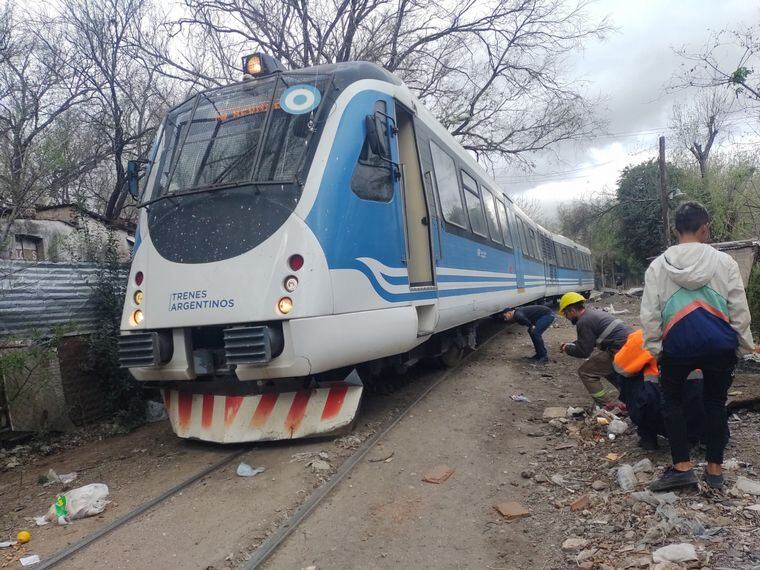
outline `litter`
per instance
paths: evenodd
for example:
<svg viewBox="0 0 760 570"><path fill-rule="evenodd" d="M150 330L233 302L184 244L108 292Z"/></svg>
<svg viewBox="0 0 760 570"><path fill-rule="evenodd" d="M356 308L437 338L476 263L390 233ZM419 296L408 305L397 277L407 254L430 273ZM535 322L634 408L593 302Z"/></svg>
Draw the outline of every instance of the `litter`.
<svg viewBox="0 0 760 570"><path fill-rule="evenodd" d="M241 477L251 477L259 474L264 472L266 468L262 467L253 468L248 464L242 462L237 466L236 474Z"/></svg>
<svg viewBox="0 0 760 570"><path fill-rule="evenodd" d="M686 543L681 543L679 544L673 544L655 550L653 554L653 560L655 563L668 561L671 562L685 562L695 560L699 560L693 545Z"/></svg>
<svg viewBox="0 0 760 570"><path fill-rule="evenodd" d="M612 304L611 304L604 310L608 313L612 315L619 315L631 313L628 309L616 310Z"/></svg>
<svg viewBox="0 0 760 570"><path fill-rule="evenodd" d="M621 420L617 419L613 419L607 427L608 434L621 435L625 433L628 428L628 424Z"/></svg>
<svg viewBox="0 0 760 570"><path fill-rule="evenodd" d="M606 455L606 459L607 459L611 461L616 461L623 457L626 453L620 454L612 452Z"/></svg>
<svg viewBox="0 0 760 570"><path fill-rule="evenodd" d="M494 507L498 512L508 520L516 520L530 516L530 511L518 502L504 502L496 505Z"/></svg>
<svg viewBox="0 0 760 570"><path fill-rule="evenodd" d="M0 549L3 549L8 548L14 546L19 543L16 541L2 541L4 542L0 542Z"/></svg>
<svg viewBox="0 0 760 570"><path fill-rule="evenodd" d="M65 486L70 484L77 478L78 474L77 472L74 472L58 475L55 470L51 468L48 472L46 476L47 482L43 484L43 488L44 487L57 483L59 483Z"/></svg>
<svg viewBox="0 0 760 570"><path fill-rule="evenodd" d="M58 496L46 514L42 516L34 517L35 523L40 526L56 521L60 524L67 524L75 520L92 516L102 513L106 508L109 491L106 484L95 483L74 489Z"/></svg>
<svg viewBox="0 0 760 570"><path fill-rule="evenodd" d="M740 468L740 462L735 458L731 458L723 462L723 468L726 470L732 471L737 470Z"/></svg>
<svg viewBox="0 0 760 570"><path fill-rule="evenodd" d="M602 416L598 416L597 415L596 420L599 425L605 426L610 424L610 421L606 418Z"/></svg>
<svg viewBox="0 0 760 570"><path fill-rule="evenodd" d="M20 558L19 561L24 567L33 565L39 563L41 560L39 555L34 554Z"/></svg>
<svg viewBox="0 0 760 570"><path fill-rule="evenodd" d="M572 407L568 407L566 413L566 417L571 418L576 418L585 415L585 411L583 408L579 407L574 407L570 406Z"/></svg>
<svg viewBox="0 0 760 570"><path fill-rule="evenodd" d="M566 414L566 408L562 407L549 407L544 409L543 414L543 419L550 419L565 418Z"/></svg>
<svg viewBox="0 0 760 570"><path fill-rule="evenodd" d="M523 393L515 393L510 396L511 400L518 402L530 402L530 399L526 397Z"/></svg>
<svg viewBox="0 0 760 570"><path fill-rule="evenodd" d="M632 491L636 486L638 482L634 472L633 467L629 464L622 464L617 471L617 480L618 484L623 491Z"/></svg>

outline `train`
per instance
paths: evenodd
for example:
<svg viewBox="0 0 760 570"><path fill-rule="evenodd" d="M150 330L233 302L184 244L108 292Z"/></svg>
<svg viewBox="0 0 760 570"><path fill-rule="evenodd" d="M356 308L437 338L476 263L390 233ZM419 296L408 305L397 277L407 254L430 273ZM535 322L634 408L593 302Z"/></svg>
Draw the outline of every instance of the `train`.
<svg viewBox="0 0 760 570"><path fill-rule="evenodd" d="M476 323L507 308L555 298L569 291L589 292L594 286L591 252L586 247L546 230L526 215L395 75L372 63L350 62L288 70L265 53L245 57L242 82L198 93L167 113L146 163L129 162L129 192L138 199L139 215L119 340L119 362L139 381L160 389L174 431L179 437L224 443L288 439L344 433L352 428L367 381L382 382L384 369L402 372L421 359L436 358L451 366L475 343Z"/></svg>

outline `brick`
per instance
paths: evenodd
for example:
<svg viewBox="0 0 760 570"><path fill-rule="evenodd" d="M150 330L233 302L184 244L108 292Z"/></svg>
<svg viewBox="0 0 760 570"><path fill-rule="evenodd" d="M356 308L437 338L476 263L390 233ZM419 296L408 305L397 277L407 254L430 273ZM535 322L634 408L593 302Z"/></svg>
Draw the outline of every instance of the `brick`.
<svg viewBox="0 0 760 570"><path fill-rule="evenodd" d="M455 471L446 465L437 465L424 473L422 477L423 481L436 484L440 484L446 481Z"/></svg>
<svg viewBox="0 0 760 570"><path fill-rule="evenodd" d="M589 507L590 503L588 495L584 495L571 502L570 507L571 511L578 511L583 510Z"/></svg>
<svg viewBox="0 0 760 570"><path fill-rule="evenodd" d="M515 502L503 502L493 506L497 511L508 520L517 520L531 516L531 512L519 503Z"/></svg>

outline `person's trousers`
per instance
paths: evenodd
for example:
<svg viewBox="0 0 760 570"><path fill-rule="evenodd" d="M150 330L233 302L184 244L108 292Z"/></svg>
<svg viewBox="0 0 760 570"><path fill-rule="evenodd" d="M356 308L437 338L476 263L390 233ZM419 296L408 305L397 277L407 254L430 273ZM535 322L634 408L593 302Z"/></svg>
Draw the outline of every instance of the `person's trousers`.
<svg viewBox="0 0 760 570"><path fill-rule="evenodd" d="M588 392L596 403L603 406L615 400L614 396L609 389L605 387L602 380L605 379L617 388L617 376L613 367L613 361L614 355L607 351L599 350L595 352L579 367L578 372L580 378Z"/></svg>
<svg viewBox="0 0 760 570"><path fill-rule="evenodd" d="M542 317L537 320L532 329L529 329L529 334L534 346L535 352L537 357L542 358L547 356L547 351L543 340L542 335L554 321L554 316L550 314Z"/></svg>
<svg viewBox="0 0 760 570"><path fill-rule="evenodd" d="M706 448L705 458L708 463L722 463L728 433L726 403L728 391L733 381L734 369L737 361L736 354L732 351L687 359L677 359L664 353L660 360L660 381L663 398L663 414L670 444L673 463L690 461L686 416L684 410L685 386L688 376L693 370L702 369L703 379L704 427L703 438Z"/></svg>

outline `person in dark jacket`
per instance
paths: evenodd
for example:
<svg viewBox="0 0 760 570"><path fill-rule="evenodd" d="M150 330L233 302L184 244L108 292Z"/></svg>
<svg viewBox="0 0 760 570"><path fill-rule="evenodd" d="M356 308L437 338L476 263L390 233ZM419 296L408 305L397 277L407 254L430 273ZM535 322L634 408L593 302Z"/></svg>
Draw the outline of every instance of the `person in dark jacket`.
<svg viewBox="0 0 760 570"><path fill-rule="evenodd" d="M535 354L529 359L543 364L548 362L548 353L543 340L542 335L553 322L555 318L553 312L550 308L543 305L529 305L512 310L504 311L503 316L504 320L509 323L517 323L527 327L529 335L534 346Z"/></svg>
<svg viewBox="0 0 760 570"><path fill-rule="evenodd" d="M617 386L617 375L613 366L613 357L627 341L634 329L619 319L605 312L585 308L585 298L577 293L566 293L560 300L559 313L567 318L576 327L577 340L571 343L563 343L560 348L561 352L573 357L585 359L578 370L578 375L595 403L608 409L617 408L624 409L624 405L618 401L603 384L602 379L608 380L613 386ZM598 347L599 351L593 351Z"/></svg>

